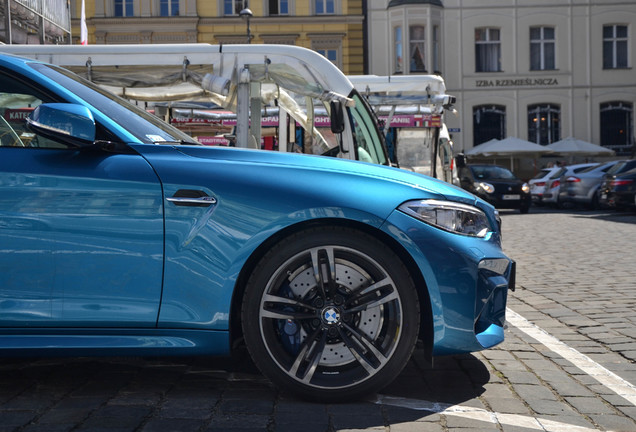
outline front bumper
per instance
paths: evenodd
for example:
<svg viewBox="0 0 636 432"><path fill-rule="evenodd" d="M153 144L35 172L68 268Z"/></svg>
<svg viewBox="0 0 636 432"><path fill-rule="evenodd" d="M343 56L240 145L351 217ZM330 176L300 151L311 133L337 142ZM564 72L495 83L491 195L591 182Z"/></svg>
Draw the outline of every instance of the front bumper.
<svg viewBox="0 0 636 432"><path fill-rule="evenodd" d="M493 195L483 194L477 195L498 209L515 209L526 208L531 206L533 197L529 194L525 193L517 193L521 197L518 199L504 200L502 195Z"/></svg>
<svg viewBox="0 0 636 432"><path fill-rule="evenodd" d="M420 295L430 302L432 333L432 355L442 355L473 352L494 346L503 341L503 332L508 289L514 289L515 279L515 263L502 252L497 234L486 238L477 238L450 233L434 228L400 212L396 212L389 217L385 230L404 246L415 260L426 286L418 287Z"/></svg>

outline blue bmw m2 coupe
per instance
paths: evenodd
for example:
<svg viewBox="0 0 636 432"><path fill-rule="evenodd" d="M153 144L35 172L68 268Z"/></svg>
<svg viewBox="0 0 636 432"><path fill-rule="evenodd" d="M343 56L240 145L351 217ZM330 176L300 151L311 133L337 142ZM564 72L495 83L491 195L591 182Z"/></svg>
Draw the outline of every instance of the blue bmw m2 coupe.
<svg viewBox="0 0 636 432"><path fill-rule="evenodd" d="M245 344L255 363L274 384L309 400L347 401L377 391L392 381L407 363L419 338L428 357L477 351L502 343L508 289L514 289L514 262L502 252L499 219L494 207L468 192L435 179L394 168L334 158L232 148L207 147L155 117L66 70L40 62L0 54L0 356L227 355L239 344Z"/></svg>

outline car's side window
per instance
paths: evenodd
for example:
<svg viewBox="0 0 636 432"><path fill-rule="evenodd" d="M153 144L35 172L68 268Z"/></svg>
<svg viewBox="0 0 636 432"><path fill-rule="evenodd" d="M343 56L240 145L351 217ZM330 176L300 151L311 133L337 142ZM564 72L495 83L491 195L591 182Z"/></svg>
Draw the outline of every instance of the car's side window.
<svg viewBox="0 0 636 432"><path fill-rule="evenodd" d="M33 110L39 105L44 102L51 102L42 100L43 96L39 95L37 91L12 77L0 72L0 147L20 147L31 148L35 147L42 148L68 148L68 146L36 134L27 128L26 123L26 119Z"/></svg>
<svg viewBox="0 0 636 432"><path fill-rule="evenodd" d="M13 146L11 147L25 146L24 142L22 141L13 128L4 118L5 117L0 117L0 146Z"/></svg>

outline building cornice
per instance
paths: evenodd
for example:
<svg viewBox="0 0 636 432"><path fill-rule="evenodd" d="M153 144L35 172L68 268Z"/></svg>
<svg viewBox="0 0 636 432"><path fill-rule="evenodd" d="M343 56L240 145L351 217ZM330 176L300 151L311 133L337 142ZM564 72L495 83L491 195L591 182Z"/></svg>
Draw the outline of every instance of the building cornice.
<svg viewBox="0 0 636 432"><path fill-rule="evenodd" d="M199 22L199 17L113 17L111 18L93 18L86 21L88 25L94 25L96 29L104 28L115 29L119 29L123 31L129 31L133 28L137 30L143 29L156 31L158 29L164 29L169 28L172 32L176 29L196 29Z"/></svg>
<svg viewBox="0 0 636 432"><path fill-rule="evenodd" d="M443 8L444 7L441 0L391 0L386 8L389 9L393 7L409 5L428 5L435 6Z"/></svg>
<svg viewBox="0 0 636 432"><path fill-rule="evenodd" d="M312 25L321 24L364 24L364 16L360 15L314 15L312 16L279 16L257 17L250 19L251 25L273 25L308 24ZM198 24L203 26L218 25L233 25L243 24L243 19L236 17L212 17L210 18L201 18Z"/></svg>

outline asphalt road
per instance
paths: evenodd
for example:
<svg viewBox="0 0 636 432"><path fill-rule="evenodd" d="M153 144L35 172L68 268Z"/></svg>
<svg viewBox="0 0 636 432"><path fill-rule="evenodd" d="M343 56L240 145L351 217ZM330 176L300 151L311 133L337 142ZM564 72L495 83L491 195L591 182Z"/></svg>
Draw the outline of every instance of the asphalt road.
<svg viewBox="0 0 636 432"><path fill-rule="evenodd" d="M277 391L254 368L244 356L236 359L152 359L144 358L0 359L0 431L321 431L506 431L553 431L557 432L636 431L636 214L581 211L557 211L533 208L529 214L503 213L504 251L518 262L517 291L510 294L506 341L496 348L479 353L437 359L434 370L427 367L418 349L406 369L391 386L366 400L345 404L313 404L299 401Z"/></svg>

